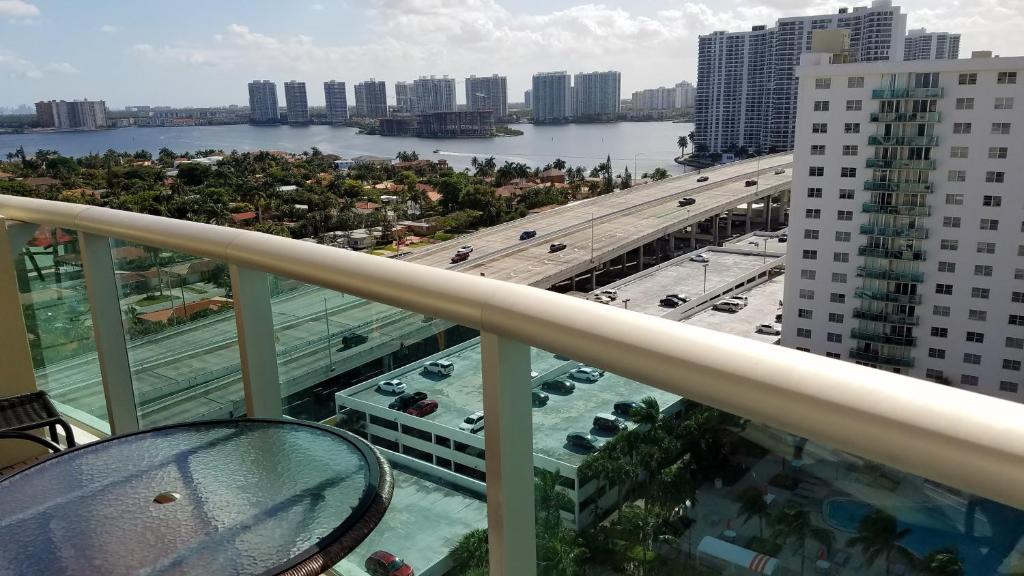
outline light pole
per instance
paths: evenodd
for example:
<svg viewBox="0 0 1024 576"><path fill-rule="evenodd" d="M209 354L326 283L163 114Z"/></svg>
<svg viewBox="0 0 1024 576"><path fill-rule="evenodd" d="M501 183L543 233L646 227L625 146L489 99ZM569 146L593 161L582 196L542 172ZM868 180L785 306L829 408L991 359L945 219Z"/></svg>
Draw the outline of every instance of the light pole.
<svg viewBox="0 0 1024 576"><path fill-rule="evenodd" d="M624 300L623 298L624 309L628 310L628 304L630 300L630 298L625 298Z"/></svg>
<svg viewBox="0 0 1024 576"><path fill-rule="evenodd" d="M594 213L592 209L591 218L591 254L590 261L592 265L594 262L594 237L595 239L594 232Z"/></svg>
<svg viewBox="0 0 1024 576"><path fill-rule="evenodd" d="M703 269L703 293L707 294L706 293L706 288L707 272L708 264L706 263L702 265Z"/></svg>
<svg viewBox="0 0 1024 576"><path fill-rule="evenodd" d="M329 356L329 369L333 372L335 368L333 362L333 353L331 340L331 336L328 312L327 298L324 296L324 316L327 333L327 348Z"/></svg>

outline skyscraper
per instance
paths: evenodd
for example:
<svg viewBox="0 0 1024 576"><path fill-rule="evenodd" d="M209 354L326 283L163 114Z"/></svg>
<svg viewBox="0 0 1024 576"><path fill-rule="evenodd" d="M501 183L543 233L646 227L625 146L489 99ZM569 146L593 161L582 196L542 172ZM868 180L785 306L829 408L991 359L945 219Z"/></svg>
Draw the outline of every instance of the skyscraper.
<svg viewBox="0 0 1024 576"><path fill-rule="evenodd" d="M928 32L925 28L921 28L908 31L904 46L904 60L950 59L955 59L959 58L960 35L946 32Z"/></svg>
<svg viewBox="0 0 1024 576"><path fill-rule="evenodd" d="M744 146L752 150L789 150L793 148L798 83L794 75L800 56L810 48L812 31L842 28L849 31L849 59L858 61L902 60L907 17L889 0L875 0L870 7L843 8L834 14L781 18L774 28L756 26L749 32L730 33L718 32L700 37L698 43L698 77L696 103L696 142L714 153L731 146Z"/></svg>
<svg viewBox="0 0 1024 576"><path fill-rule="evenodd" d="M279 111L276 88L276 84L268 80L256 80L248 84L250 116L250 122L255 123L275 123L279 122Z"/></svg>
<svg viewBox="0 0 1024 576"><path fill-rule="evenodd" d="M507 77L495 74L489 77L481 77L471 76L465 79L465 86L467 110L473 111L480 110L494 110L496 120L507 117Z"/></svg>
<svg viewBox="0 0 1024 576"><path fill-rule="evenodd" d="M696 88L689 82L683 81L674 85L675 93L675 108L693 108L695 104Z"/></svg>
<svg viewBox="0 0 1024 576"><path fill-rule="evenodd" d="M798 71L800 90L794 159L782 343L792 347L1019 401L1024 355L1024 223L1024 170L1014 151L1020 150L1017 128L1024 127L1023 107L1024 57L993 58L987 53L971 59L829 64L829 54L806 54Z"/></svg>
<svg viewBox="0 0 1024 576"><path fill-rule="evenodd" d="M91 101L87 100L75 101L54 101L39 101L35 105L37 120L41 128L93 130L107 128L105 101Z"/></svg>
<svg viewBox="0 0 1024 576"><path fill-rule="evenodd" d="M532 89L526 89L524 92L524 104L526 109L532 109Z"/></svg>
<svg viewBox="0 0 1024 576"><path fill-rule="evenodd" d="M403 81L399 81L395 83L396 107L396 112L406 114L411 114L415 112L415 99L413 95L413 88L411 83Z"/></svg>
<svg viewBox="0 0 1024 576"><path fill-rule="evenodd" d="M532 80L531 102L533 111L533 123L548 123L567 122L571 117L571 79L567 72L563 71L545 72L534 74Z"/></svg>
<svg viewBox="0 0 1024 576"><path fill-rule="evenodd" d="M385 83L371 78L370 80L356 84L355 88L356 116L364 118L383 118L388 116L387 100Z"/></svg>
<svg viewBox="0 0 1024 576"><path fill-rule="evenodd" d="M632 108L634 112L645 111L670 110L677 108L677 89L671 88L660 87L653 89L647 89L633 92L631 99Z"/></svg>
<svg viewBox="0 0 1024 576"><path fill-rule="evenodd" d="M307 96L305 83L292 80L284 84L288 121L291 124L304 124L310 122Z"/></svg>
<svg viewBox="0 0 1024 576"><path fill-rule="evenodd" d="M324 83L326 110L328 121L333 124L345 123L348 119L348 111L346 89L346 83L332 80Z"/></svg>
<svg viewBox="0 0 1024 576"><path fill-rule="evenodd" d="M413 93L415 100L415 114L426 114L436 112L456 112L456 89L455 80L446 75L440 78L433 76L428 77L423 76L413 81Z"/></svg>
<svg viewBox="0 0 1024 576"><path fill-rule="evenodd" d="M578 73L574 77L573 93L574 103L572 116L577 119L613 119L619 110L621 94L621 74L617 71Z"/></svg>

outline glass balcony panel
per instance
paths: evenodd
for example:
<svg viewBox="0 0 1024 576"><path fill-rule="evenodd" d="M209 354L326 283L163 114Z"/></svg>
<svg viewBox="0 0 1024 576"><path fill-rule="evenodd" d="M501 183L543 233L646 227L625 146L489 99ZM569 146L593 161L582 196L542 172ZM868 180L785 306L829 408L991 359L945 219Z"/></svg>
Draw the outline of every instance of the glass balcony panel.
<svg viewBox="0 0 1024 576"><path fill-rule="evenodd" d="M918 283L923 282L924 275L920 272L914 271L899 271L890 269L886 267L868 266L859 266L857 269L857 276L879 279L906 282L914 282Z"/></svg>
<svg viewBox="0 0 1024 576"><path fill-rule="evenodd" d="M862 288L855 288L855 297L886 302L890 302L902 304L911 304L918 305L922 303L922 298L920 294L901 294L888 292L883 289L873 290Z"/></svg>
<svg viewBox="0 0 1024 576"><path fill-rule="evenodd" d="M37 385L48 393L61 411L85 424L105 429L108 419L92 327L92 319L84 280L78 232L70 229L41 226L14 257L24 317Z"/></svg>
<svg viewBox="0 0 1024 576"><path fill-rule="evenodd" d="M912 316L893 314L882 312L876 312L860 309L854 309L853 314L854 318L899 325L918 325L919 321L919 316Z"/></svg>
<svg viewBox="0 0 1024 576"><path fill-rule="evenodd" d="M871 180L864 181L864 189L870 191L894 192L913 193L930 193L933 189L932 183L928 182L902 182Z"/></svg>
<svg viewBox="0 0 1024 576"><path fill-rule="evenodd" d="M858 349L850 349L850 358L873 364L901 367L913 367L915 363L914 358L910 356L887 355Z"/></svg>
<svg viewBox="0 0 1024 576"><path fill-rule="evenodd" d="M882 113L873 111L870 115L871 122L894 123L935 123L940 121L940 113L936 112Z"/></svg>
<svg viewBox="0 0 1024 576"><path fill-rule="evenodd" d="M140 423L144 427L202 419L239 417L245 414L235 319L228 266L222 262L136 243L111 240L111 251L117 280L132 379Z"/></svg>
<svg viewBox="0 0 1024 576"><path fill-rule="evenodd" d="M867 202L862 204L862 211L866 213L893 214L907 216L930 216L930 207L910 204L884 204Z"/></svg>
<svg viewBox="0 0 1024 576"><path fill-rule="evenodd" d="M872 90L872 99L905 99L928 98L941 98L943 95L943 88L940 87L936 88L907 88L885 89L878 89Z"/></svg>
<svg viewBox="0 0 1024 576"><path fill-rule="evenodd" d="M868 137L868 144L875 146L901 146L905 147L914 146L938 146L938 136L884 136L875 134Z"/></svg>
<svg viewBox="0 0 1024 576"><path fill-rule="evenodd" d="M898 346L916 346L916 338L904 336L896 336L884 333L877 330L857 328L851 329L851 337L855 339L883 344Z"/></svg>
<svg viewBox="0 0 1024 576"><path fill-rule="evenodd" d="M936 165L936 161L931 159L925 160L897 159L869 158L866 161L866 168L889 169L903 169L926 170L934 170Z"/></svg>

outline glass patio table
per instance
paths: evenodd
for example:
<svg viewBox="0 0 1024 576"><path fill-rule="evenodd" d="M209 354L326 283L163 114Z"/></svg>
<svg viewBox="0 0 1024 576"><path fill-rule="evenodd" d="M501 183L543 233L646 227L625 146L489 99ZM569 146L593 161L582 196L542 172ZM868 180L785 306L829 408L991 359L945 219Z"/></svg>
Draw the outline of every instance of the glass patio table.
<svg viewBox="0 0 1024 576"><path fill-rule="evenodd" d="M322 573L350 552L375 528L390 503L393 488L391 471L385 460L362 439L340 430L305 422L259 419L196 422L162 427L110 438L61 452L0 481L0 575L42 574L251 575L278 574L310 576Z"/></svg>

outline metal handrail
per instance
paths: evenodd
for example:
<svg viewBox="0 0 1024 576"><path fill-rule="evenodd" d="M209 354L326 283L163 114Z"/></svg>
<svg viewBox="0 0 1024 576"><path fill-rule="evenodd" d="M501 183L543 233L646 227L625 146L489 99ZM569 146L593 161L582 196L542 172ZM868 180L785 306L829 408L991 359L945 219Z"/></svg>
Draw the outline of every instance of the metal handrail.
<svg viewBox="0 0 1024 576"><path fill-rule="evenodd" d="M1024 509L1024 405L760 342L603 305L530 287L248 231L73 204L0 195L0 215L8 219L58 226L209 257L355 295L479 329L484 332L559 353L661 389L864 457Z"/></svg>

